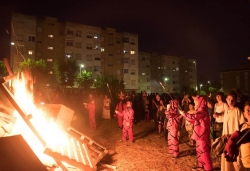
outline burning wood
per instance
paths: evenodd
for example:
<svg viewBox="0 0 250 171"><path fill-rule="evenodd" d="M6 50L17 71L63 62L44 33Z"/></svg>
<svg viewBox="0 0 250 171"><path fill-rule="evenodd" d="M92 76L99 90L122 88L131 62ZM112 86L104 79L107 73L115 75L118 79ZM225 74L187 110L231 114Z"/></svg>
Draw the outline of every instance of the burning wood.
<svg viewBox="0 0 250 171"><path fill-rule="evenodd" d="M96 165L107 153L106 149L81 133L71 128L67 129L70 125L74 111L62 105L53 105L45 104L39 108L36 107L33 102L33 95L30 91L34 89L27 89L27 84L33 83L29 80L25 80L28 74L22 74L22 78L13 80L12 83L14 92L13 95L4 83L14 78L15 74L11 73L13 72L6 61L5 63L9 73L9 76L5 78L1 78L0 88L16 110L13 117L4 113L0 113L0 117L4 122L12 123L14 127L12 132L12 128L2 127L6 132L14 134L14 133L21 134L41 161L42 161L45 154L52 157L53 159L52 163L50 163L51 167L57 164L63 171L67 171L68 166L86 170L96 170ZM10 112L12 112L10 108L5 108ZM51 162L51 159L45 159Z"/></svg>

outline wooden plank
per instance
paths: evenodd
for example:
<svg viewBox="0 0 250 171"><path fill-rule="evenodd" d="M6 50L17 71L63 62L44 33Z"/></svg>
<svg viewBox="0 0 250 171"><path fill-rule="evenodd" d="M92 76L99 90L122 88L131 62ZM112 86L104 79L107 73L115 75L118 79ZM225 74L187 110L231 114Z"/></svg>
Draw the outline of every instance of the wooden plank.
<svg viewBox="0 0 250 171"><path fill-rule="evenodd" d="M72 160L65 156L63 156L57 153L55 153L49 149L46 148L44 152L46 154L52 157L57 160L62 162L66 162L66 163L75 167L79 169L81 169L85 171L94 171L97 169L93 167L90 167L74 160Z"/></svg>

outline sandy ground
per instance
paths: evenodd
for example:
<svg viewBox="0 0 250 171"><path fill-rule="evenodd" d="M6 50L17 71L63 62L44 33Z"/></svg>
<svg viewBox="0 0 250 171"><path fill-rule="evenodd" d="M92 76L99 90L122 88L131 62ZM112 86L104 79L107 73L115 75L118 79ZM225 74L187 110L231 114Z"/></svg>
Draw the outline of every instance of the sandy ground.
<svg viewBox="0 0 250 171"><path fill-rule="evenodd" d="M154 129L154 122L146 122L142 121L136 124L133 129L134 137L134 143L128 142L121 142L121 131L118 127L116 118L108 119L99 119L98 124L97 130L93 130L89 129L88 125L87 118L78 117L77 120L73 121L71 125L78 130L91 138L108 149L108 154L102 158L103 159L99 162L110 165L115 166L118 171L185 171L190 171L192 167L196 162L196 153L194 148L190 148L189 146L182 142L181 141L180 148L180 157L177 159L172 159L172 156L167 155L168 150L167 141L165 140L164 133L158 134ZM183 129L181 132L181 137L184 141L188 140L186 131ZM217 168L218 164L217 160L212 155L212 159L214 167ZM98 166L96 170L113 170L106 167Z"/></svg>

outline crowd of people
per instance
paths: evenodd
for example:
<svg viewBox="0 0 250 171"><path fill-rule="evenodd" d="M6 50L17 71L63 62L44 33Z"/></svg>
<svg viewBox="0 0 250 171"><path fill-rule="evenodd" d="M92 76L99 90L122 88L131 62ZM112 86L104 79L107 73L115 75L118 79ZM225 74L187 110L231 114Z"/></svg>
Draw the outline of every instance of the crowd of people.
<svg viewBox="0 0 250 171"><path fill-rule="evenodd" d="M155 130L158 134L167 133L166 138L169 150L167 154L178 160L179 153L180 129L184 128L188 131L189 140L188 145L196 147L197 157L197 165L192 168L192 170L204 169L205 170L213 170L213 167L210 156L212 143L218 138L224 136L228 136L228 142L224 151L218 159L221 163L221 171L227 171L250 170L250 135L245 136L243 141L239 144L238 141L250 127L250 106L249 99L245 98L236 91L233 90L225 96L223 92L218 92L214 97L202 96L195 93L189 94L184 94L183 98L167 93L161 94L148 94L144 92L137 94L134 92L131 93L121 92L115 97L110 96L110 94L106 94L102 95L97 93L90 93L86 96L78 92L66 92L66 100L73 105L82 105L88 112L90 129L97 129L96 116L105 119L117 118L117 126L121 129L121 141L127 141L134 142L133 131L133 125L141 121L148 122L152 121L155 125ZM52 96L51 103L62 103L63 99L60 99L60 92L56 91L55 95ZM35 101L39 104L39 97L39 92ZM72 109L78 110L76 107ZM239 149L238 151L234 149Z"/></svg>

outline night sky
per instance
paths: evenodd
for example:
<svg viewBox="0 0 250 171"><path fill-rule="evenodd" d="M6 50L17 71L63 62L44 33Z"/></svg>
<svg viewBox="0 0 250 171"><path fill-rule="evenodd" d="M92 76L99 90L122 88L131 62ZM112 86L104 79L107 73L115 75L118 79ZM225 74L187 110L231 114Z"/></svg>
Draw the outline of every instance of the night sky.
<svg viewBox="0 0 250 171"><path fill-rule="evenodd" d="M0 47L5 47L9 45L6 38L8 36L5 30L9 27L9 18L5 17L7 12L13 10L17 12L33 15L51 16L59 18L63 21L78 22L83 24L101 27L111 27L123 31L135 33L139 34L139 51L156 52L167 55L181 56L189 58L193 58L197 60L198 74L207 75L208 79L212 80L219 77L219 72L238 65L243 62L248 62L246 57L250 56L250 0L208 0L163 0L159 1L145 0L98 0L94 1L86 0L72 0L64 2L60 0L41 1L37 2L36 0L23 2L19 0L0 5L0 20L1 22L0 35L4 41L0 41ZM0 54L6 54L6 48L0 48Z"/></svg>

